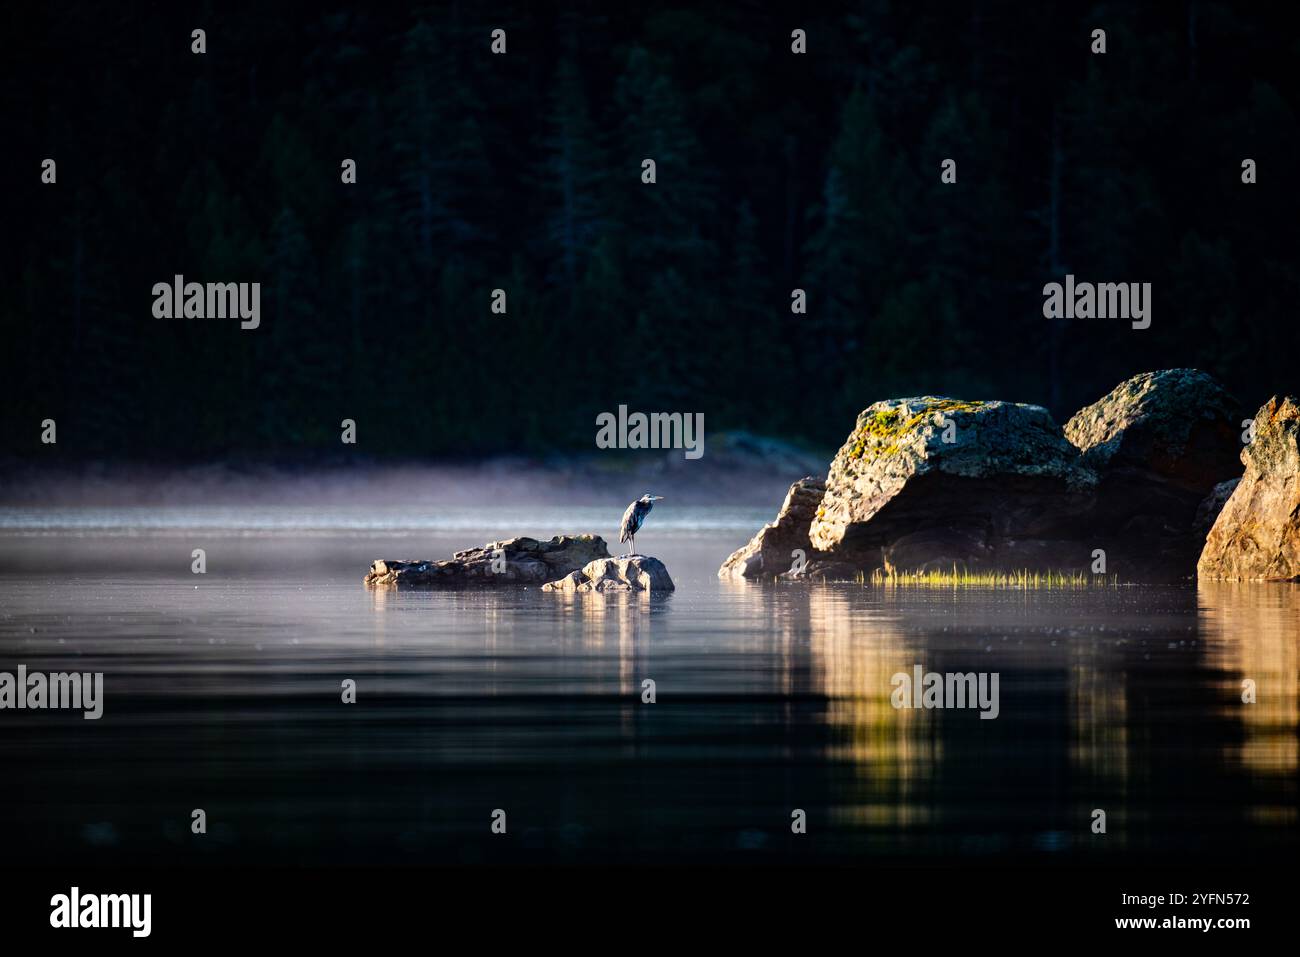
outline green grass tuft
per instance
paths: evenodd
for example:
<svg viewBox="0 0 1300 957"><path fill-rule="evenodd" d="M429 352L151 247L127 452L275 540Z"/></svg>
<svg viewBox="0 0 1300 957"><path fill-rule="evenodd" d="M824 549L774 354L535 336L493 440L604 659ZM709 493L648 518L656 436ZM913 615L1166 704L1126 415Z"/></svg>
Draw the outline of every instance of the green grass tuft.
<svg viewBox="0 0 1300 957"><path fill-rule="evenodd" d="M950 570L938 570L903 572L892 570L877 570L868 577L859 574L859 583L880 587L967 587L1025 589L1073 589L1115 586L1120 583L1115 575L1097 575L1084 572L1034 571L1026 569L1010 571L971 571L954 567Z"/></svg>

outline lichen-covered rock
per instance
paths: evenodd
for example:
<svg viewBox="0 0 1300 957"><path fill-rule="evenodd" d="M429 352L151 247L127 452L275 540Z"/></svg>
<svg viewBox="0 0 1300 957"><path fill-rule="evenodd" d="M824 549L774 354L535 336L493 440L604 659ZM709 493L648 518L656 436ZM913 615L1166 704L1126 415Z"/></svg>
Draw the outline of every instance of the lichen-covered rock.
<svg viewBox="0 0 1300 957"><path fill-rule="evenodd" d="M1077 453L1043 407L998 401L970 401L928 396L877 402L860 413L854 429L831 464L825 495L810 527L810 544L836 563L846 563L865 573L888 567L909 571L953 567L1083 567L1089 556L1080 546L1081 516L1090 505L1096 476L1079 462Z"/></svg>
<svg viewBox="0 0 1300 957"><path fill-rule="evenodd" d="M812 477L804 477L791 486L776 518L757 532L749 543L729 556L718 571L719 578L746 578L771 577L788 572L797 565L798 557L795 553L802 552L805 563L821 557L809 542L809 529L825 492L825 482Z"/></svg>
<svg viewBox="0 0 1300 957"><path fill-rule="evenodd" d="M1187 579L1194 571L1206 528L1221 500L1212 497L1217 485L1237 475L1237 404L1209 375L1189 368L1137 375L1074 416L1062 431L1042 407L997 401L973 401L930 396L878 402L864 410L831 465L821 501L808 528L808 562L791 569L787 551L800 546L799 508L791 508L727 560L720 576L770 575L772 563L783 566L777 577L830 579L866 575L880 569L894 572L963 569L1105 572L1130 582Z"/></svg>
<svg viewBox="0 0 1300 957"><path fill-rule="evenodd" d="M1084 463L1104 478L1131 473L1191 492L1198 504L1217 484L1238 474L1238 406L1225 389L1208 374L1196 369L1174 369L1140 374L1123 382L1103 398L1076 413L1064 427L1065 438L1080 450Z"/></svg>
<svg viewBox="0 0 1300 957"><path fill-rule="evenodd" d="M597 559L587 564L579 571L574 571L557 580L546 583L541 587L547 591L580 592L609 592L613 591L634 592L660 592L673 591L675 587L664 564L657 559L649 556L634 555L625 557Z"/></svg>
<svg viewBox="0 0 1300 957"><path fill-rule="evenodd" d="M560 534L545 542L523 536L457 552L448 561L376 559L364 580L369 586L413 586L436 587L489 586L524 583L543 583L581 568L597 559L608 557L607 545L601 536L587 535L569 536Z"/></svg>
<svg viewBox="0 0 1300 957"><path fill-rule="evenodd" d="M1240 452L1246 471L1217 518L1207 538L1197 566L1198 576L1204 579L1253 580L1300 580L1300 422L1300 408L1295 397L1272 398L1256 413L1254 440Z"/></svg>

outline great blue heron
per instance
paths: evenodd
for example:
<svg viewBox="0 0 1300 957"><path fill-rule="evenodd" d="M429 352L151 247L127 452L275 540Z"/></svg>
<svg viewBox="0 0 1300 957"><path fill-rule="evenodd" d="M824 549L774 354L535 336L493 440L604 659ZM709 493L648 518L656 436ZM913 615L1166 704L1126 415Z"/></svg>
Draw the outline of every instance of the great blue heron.
<svg viewBox="0 0 1300 957"><path fill-rule="evenodd" d="M663 496L655 496L647 492L637 500L630 504L623 516L620 528L620 543L630 541L630 550L627 557L635 554L635 535L639 530L653 507L654 502L662 500Z"/></svg>

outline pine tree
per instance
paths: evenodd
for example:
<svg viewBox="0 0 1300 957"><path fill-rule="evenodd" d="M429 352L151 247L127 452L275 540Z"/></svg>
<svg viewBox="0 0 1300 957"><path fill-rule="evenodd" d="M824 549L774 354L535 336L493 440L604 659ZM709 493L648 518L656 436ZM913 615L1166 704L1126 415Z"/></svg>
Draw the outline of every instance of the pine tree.
<svg viewBox="0 0 1300 957"><path fill-rule="evenodd" d="M638 395L662 404L691 393L695 386L707 387L712 359L696 348L696 326L716 308L717 290L712 284L718 272L718 246L708 231L717 222L716 184L685 114L685 105L665 69L643 48L633 47L616 88L615 104L623 119L620 131L621 154L615 163L625 184L613 209L623 227L622 242L630 288L637 310L630 345L614 357L624 378L637 382ZM642 159L655 160L657 182L648 185L641 182Z"/></svg>
<svg viewBox="0 0 1300 957"><path fill-rule="evenodd" d="M897 151L889 146L876 117L873 102L862 85L854 87L843 109L840 131L833 146L821 201L810 213L817 227L808 242L806 256L812 278L805 374L825 384L827 399L840 409L863 404L876 391L872 384L885 373L876 323L881 303L907 279L906 221L904 211L909 204L909 184L901 173Z"/></svg>
<svg viewBox="0 0 1300 957"><path fill-rule="evenodd" d="M601 192L608 186L606 152L597 135L577 68L572 59L560 61L553 88L545 138L542 143L544 157L538 184L545 211L544 258L553 264L548 271L548 280L563 284L568 291L567 300L571 312L578 281L585 268L603 221Z"/></svg>

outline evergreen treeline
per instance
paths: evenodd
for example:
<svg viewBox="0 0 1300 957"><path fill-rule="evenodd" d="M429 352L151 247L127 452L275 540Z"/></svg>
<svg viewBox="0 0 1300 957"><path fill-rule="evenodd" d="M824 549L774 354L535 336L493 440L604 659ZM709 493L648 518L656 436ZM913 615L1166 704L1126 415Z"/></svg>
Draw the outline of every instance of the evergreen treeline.
<svg viewBox="0 0 1300 957"><path fill-rule="evenodd" d="M882 397L925 392L1043 402L1060 418L1138 370L1193 364L1224 378L1251 408L1273 391L1296 390L1300 291L1296 33L1283 27L1286 7L1204 0L1142 4L854 2L781 6L732 2L677 4L466 3L401 9L214 5L50 3L10 20L4 93L8 249L1 292L5 455L41 458L40 420L58 420L60 457L215 458L238 454L292 456L337 451L340 419L357 420L360 450L371 455L437 455L592 448L596 413L617 408L704 412L708 429L741 428L834 445L863 406ZM1043 320L1042 285L1071 271L1082 280L1153 283L1152 328L1135 332L1124 321ZM187 280L262 283L262 327L241 333L237 322L154 319L150 287L180 272ZM57 185L40 184L42 158L57 159ZM489 53L491 30L507 30L507 55ZM808 54L791 54L790 30L807 30ZM508 314L488 311L493 288L507 290ZM807 315L790 314L793 288L807 290ZM343 158L357 160L357 185L339 182ZM207 30L207 53L190 53L192 28ZM1092 29L1107 30L1107 53L1090 53ZM957 184L940 183L940 163L957 160ZM1240 182L1245 157L1258 162L1258 184ZM657 184L641 184L641 160L656 160Z"/></svg>

